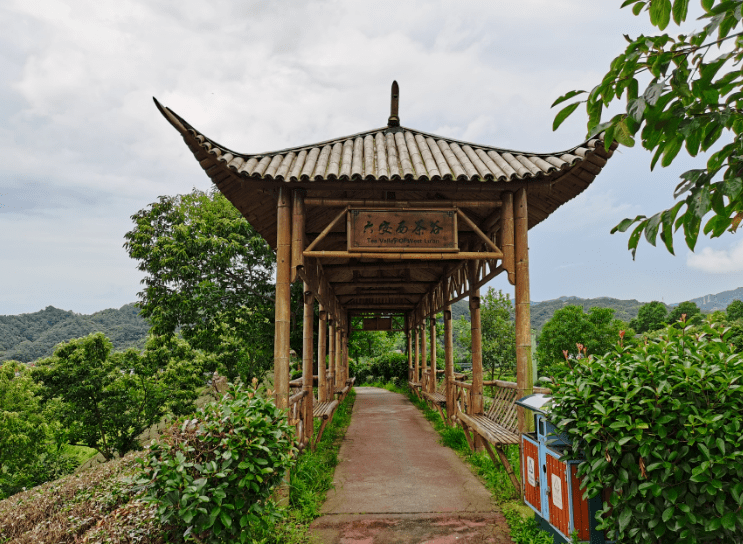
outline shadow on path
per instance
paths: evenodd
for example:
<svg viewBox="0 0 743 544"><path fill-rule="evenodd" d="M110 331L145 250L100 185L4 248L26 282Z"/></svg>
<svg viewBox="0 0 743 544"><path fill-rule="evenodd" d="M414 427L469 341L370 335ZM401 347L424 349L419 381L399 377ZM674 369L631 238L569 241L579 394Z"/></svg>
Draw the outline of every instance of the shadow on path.
<svg viewBox="0 0 743 544"><path fill-rule="evenodd" d="M321 516L311 525L311 532L316 542L327 544L448 543L510 543L508 527L503 516L493 503L490 494L452 450L438 444L438 435L421 413L402 395L377 388L357 387L352 419L339 453L340 462L335 472L335 489L330 491Z"/></svg>

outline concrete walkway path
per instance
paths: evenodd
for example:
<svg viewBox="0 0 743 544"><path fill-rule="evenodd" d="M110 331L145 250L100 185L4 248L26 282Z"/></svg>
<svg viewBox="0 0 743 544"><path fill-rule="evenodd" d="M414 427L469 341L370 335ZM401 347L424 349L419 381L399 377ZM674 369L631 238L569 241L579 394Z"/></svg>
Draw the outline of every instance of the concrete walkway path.
<svg viewBox="0 0 743 544"><path fill-rule="evenodd" d="M432 426L404 396L377 388L357 387L351 422L339 454L341 460L335 472L334 485L322 509L323 515L312 523L311 532L316 542L325 544L452 543L510 543L508 528L502 514L493 504L489 492L452 450L439 444L438 437Z"/></svg>

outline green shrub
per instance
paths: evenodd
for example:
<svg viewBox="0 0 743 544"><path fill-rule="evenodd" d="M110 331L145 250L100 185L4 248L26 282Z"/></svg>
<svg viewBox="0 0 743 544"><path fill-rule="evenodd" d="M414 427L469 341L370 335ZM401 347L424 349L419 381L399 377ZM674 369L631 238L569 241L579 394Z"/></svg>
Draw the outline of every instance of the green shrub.
<svg viewBox="0 0 743 544"><path fill-rule="evenodd" d="M663 543L742 542L743 538L743 360L730 343L731 330L704 323L691 332L686 328L667 327L657 340L600 357L585 359L573 365L573 371L559 380L554 392L553 419L573 437L572 457L586 456L578 472L584 479L585 493L591 498L606 489L610 492L610 502L605 505L601 527L609 531L621 543Z"/></svg>
<svg viewBox="0 0 743 544"><path fill-rule="evenodd" d="M395 352L391 352L377 357L372 360L369 371L371 375L385 383L393 381L395 378L399 381L407 382L408 372L408 364L407 355Z"/></svg>
<svg viewBox="0 0 743 544"><path fill-rule="evenodd" d="M263 398L254 379L254 388L248 390L232 385L220 402L205 406L194 419L188 419L176 425L163 435L160 443L153 445L143 461L144 482L148 487L146 498L158 504L158 513L162 523L173 523L182 527L185 536L194 535L203 543L252 542L253 536L261 534L276 522L279 514L270 497L274 488L280 483L285 472L294 464L293 429L287 422L286 413L276 408L271 399Z"/></svg>

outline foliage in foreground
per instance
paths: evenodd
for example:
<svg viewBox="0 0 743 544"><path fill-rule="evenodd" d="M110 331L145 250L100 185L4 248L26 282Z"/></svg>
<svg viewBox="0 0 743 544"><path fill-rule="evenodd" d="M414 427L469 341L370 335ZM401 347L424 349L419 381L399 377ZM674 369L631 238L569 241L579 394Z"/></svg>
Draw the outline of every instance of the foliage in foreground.
<svg viewBox="0 0 743 544"><path fill-rule="evenodd" d="M61 544L84 542L91 544L135 543L142 544L183 544L196 541L193 532L188 539L183 536L183 526L163 525L155 503L144 500L145 487L140 484L143 452L133 452L124 457L15 495L0 502L0 542L18 544ZM308 540L307 530L310 521L317 516L325 494L332 484L333 469L337 462L339 443L350 420L350 414L354 394L352 390L337 410L334 420L326 429L323 438L315 452L307 452L300 457L292 474L291 506L281 511L282 519L255 537L254 542L262 544L306 544Z"/></svg>
<svg viewBox="0 0 743 544"><path fill-rule="evenodd" d="M728 231L735 232L743 218L743 103L741 62L743 58L742 0L701 0L703 27L674 37L666 33L632 38L625 34L628 44L624 52L615 58L601 83L594 87L585 101L590 136L606 130L606 148L615 140L624 145L633 146L638 135L645 149L653 152L651 171L659 160L663 167L670 165L684 147L691 157L708 152L706 164L684 173L673 194L675 199L682 198L674 206L648 217L644 215L622 220L611 232L624 231L636 224L628 242L633 258L642 233L653 247L659 235L669 252L673 253L673 233L682 228L688 248L694 250L704 217L712 212L703 229L705 235L717 237ZM690 0L623 0L621 7L631 6L634 14L646 13L652 25L663 31L672 21L679 26L685 22L689 13ZM626 101L626 111L602 123L602 111L615 101ZM556 114L553 129L557 128L582 102L573 102ZM554 101L554 106L586 92L572 91ZM715 146L721 137L725 145ZM645 88L640 92L641 81Z"/></svg>
<svg viewBox="0 0 743 544"><path fill-rule="evenodd" d="M586 456L578 472L584 478L586 494L592 498L607 488L611 493L610 502L605 505L601 526L622 543L667 543L738 542L743 539L743 386L743 358L730 343L731 330L705 323L690 332L687 328L668 327L658 340L600 357L584 359L554 385L553 420L573 437L573 457Z"/></svg>
<svg viewBox="0 0 743 544"><path fill-rule="evenodd" d="M277 408L271 399L264 396L254 380L254 388L246 389L239 385L230 387L221 401L207 405L193 418L171 428L149 451L144 460L142 483L148 488L144 499L155 503L162 523L182 527L184 538L193 534L198 542L251 542L254 534L263 532L278 521L280 515L271 497L274 488L280 484L286 471L294 465L296 450L293 445L293 429L287 422L285 412Z"/></svg>

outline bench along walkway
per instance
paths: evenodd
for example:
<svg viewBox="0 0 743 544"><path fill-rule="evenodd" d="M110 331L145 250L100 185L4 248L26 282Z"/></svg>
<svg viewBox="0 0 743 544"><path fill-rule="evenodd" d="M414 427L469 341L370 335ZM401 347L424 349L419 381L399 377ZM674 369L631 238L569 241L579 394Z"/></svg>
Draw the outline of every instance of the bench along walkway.
<svg viewBox="0 0 743 544"><path fill-rule="evenodd" d="M335 472L335 489L330 491L322 510L323 515L313 522L311 531L316 542L331 544L375 544L397 542L426 543L510 543L508 528L502 514L493 504L489 492L452 450L438 443L438 435L422 415L404 396L375 388L357 387L352 419L339 455L341 460Z"/></svg>

